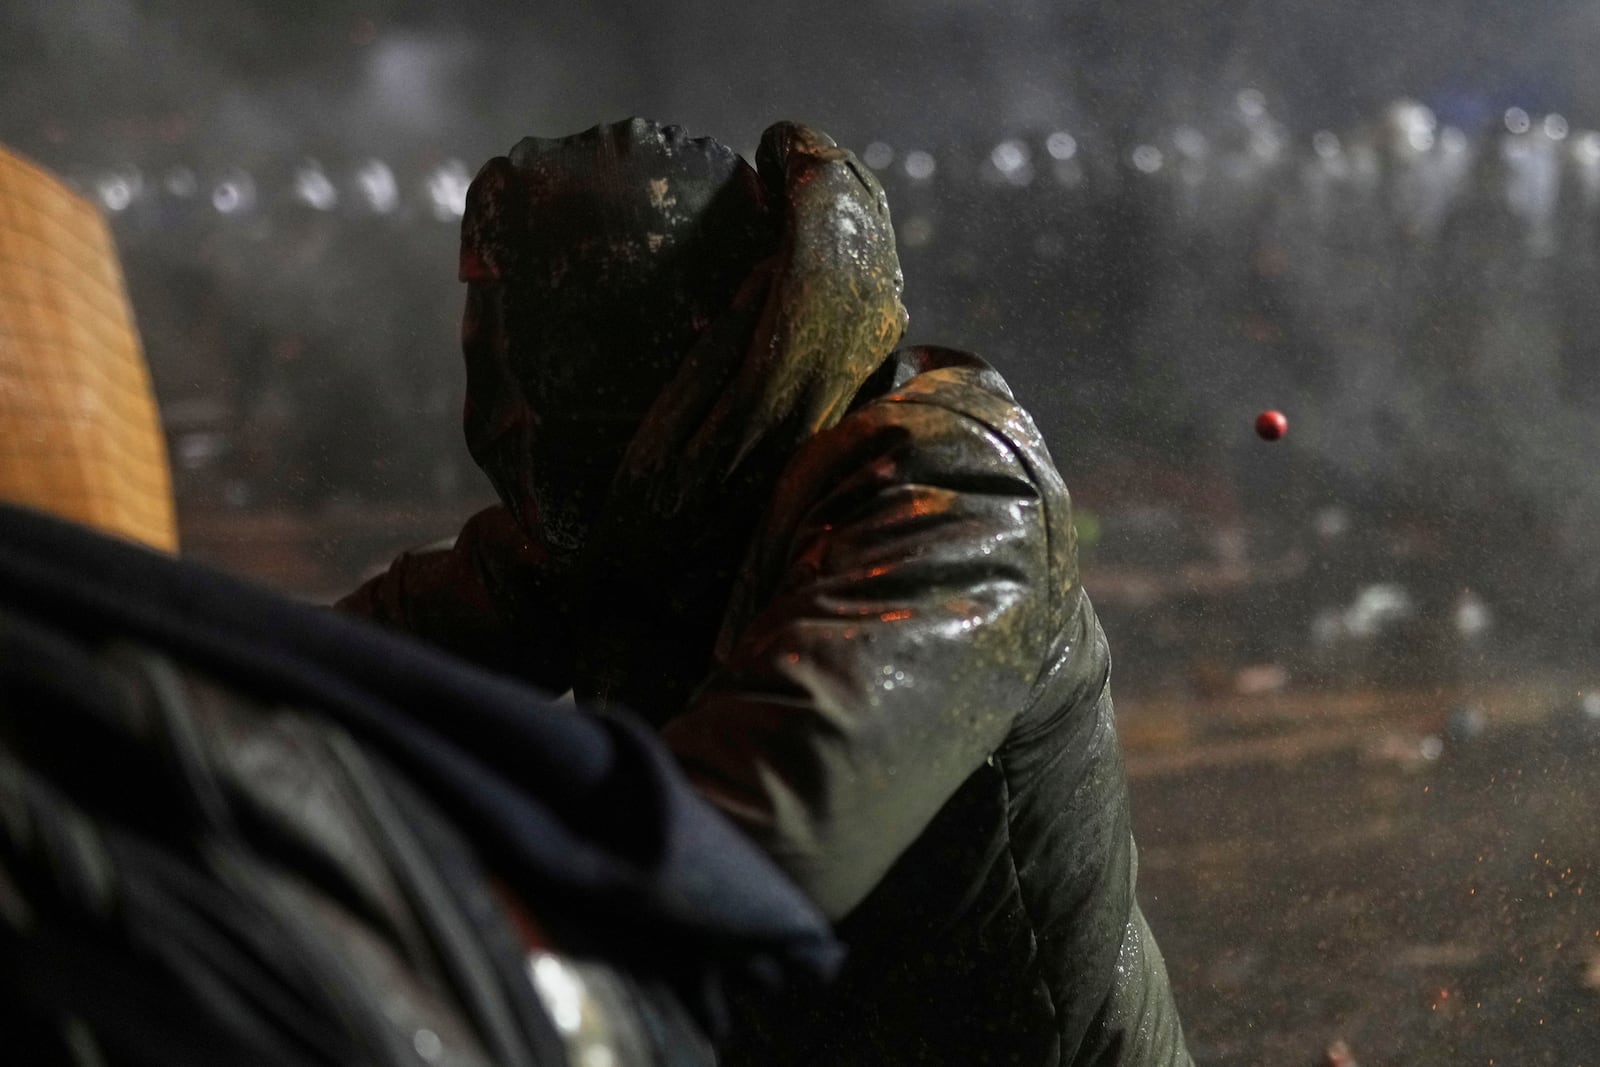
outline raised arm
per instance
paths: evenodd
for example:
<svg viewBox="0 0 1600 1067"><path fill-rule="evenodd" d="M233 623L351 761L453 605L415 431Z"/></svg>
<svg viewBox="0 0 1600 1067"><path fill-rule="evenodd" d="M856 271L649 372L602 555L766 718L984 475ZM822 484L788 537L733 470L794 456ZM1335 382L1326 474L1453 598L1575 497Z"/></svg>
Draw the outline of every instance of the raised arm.
<svg viewBox="0 0 1600 1067"><path fill-rule="evenodd" d="M859 902L966 778L998 748L1035 682L1049 634L1051 590L1047 521L1037 487L1009 443L980 422L933 403L876 403L815 440L790 471L755 569L760 606L737 631L687 712L667 725L664 736L700 791L767 849L830 918L838 919Z"/></svg>

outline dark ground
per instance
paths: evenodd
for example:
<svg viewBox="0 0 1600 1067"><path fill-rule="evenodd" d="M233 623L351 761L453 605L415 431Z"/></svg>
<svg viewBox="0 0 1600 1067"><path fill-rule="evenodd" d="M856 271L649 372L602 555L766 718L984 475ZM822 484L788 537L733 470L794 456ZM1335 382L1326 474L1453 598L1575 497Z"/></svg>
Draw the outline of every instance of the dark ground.
<svg viewBox="0 0 1600 1067"><path fill-rule="evenodd" d="M1196 1060L1203 1065L1311 1065L1335 1039L1345 1039L1363 1067L1442 1064L1600 1064L1600 720L1586 720L1577 708L1578 685L1555 681L1472 692L1281 694L1200 702L1146 699L1120 702L1141 852L1140 895L1166 954ZM1481 720L1449 714L1468 700L1483 711Z"/></svg>

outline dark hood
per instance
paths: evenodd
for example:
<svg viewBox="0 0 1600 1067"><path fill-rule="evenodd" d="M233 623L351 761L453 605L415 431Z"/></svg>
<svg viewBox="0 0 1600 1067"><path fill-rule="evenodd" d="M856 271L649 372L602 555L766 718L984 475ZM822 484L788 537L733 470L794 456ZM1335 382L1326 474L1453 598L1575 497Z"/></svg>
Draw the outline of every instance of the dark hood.
<svg viewBox="0 0 1600 1067"><path fill-rule="evenodd" d="M480 303L469 301L467 434L475 457L531 533L561 551L598 522L606 539L633 538L641 525L694 513L731 488L745 495L770 479L799 442L838 420L855 391L898 341L906 320L887 202L871 172L824 134L788 122L772 126L763 137L754 168L713 140L687 138L680 129L635 119L559 139L530 138L485 166L474 183L463 225L461 271Z"/></svg>

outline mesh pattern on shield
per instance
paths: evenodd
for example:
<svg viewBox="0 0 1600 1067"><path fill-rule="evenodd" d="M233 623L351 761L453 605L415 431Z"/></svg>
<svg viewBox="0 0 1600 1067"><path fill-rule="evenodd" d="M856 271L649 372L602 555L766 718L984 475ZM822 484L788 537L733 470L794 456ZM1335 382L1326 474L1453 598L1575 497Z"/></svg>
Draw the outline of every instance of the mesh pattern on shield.
<svg viewBox="0 0 1600 1067"><path fill-rule="evenodd" d="M93 206L41 169L0 149L0 500L29 506L171 552L178 545L167 453L153 391L109 231Z"/></svg>

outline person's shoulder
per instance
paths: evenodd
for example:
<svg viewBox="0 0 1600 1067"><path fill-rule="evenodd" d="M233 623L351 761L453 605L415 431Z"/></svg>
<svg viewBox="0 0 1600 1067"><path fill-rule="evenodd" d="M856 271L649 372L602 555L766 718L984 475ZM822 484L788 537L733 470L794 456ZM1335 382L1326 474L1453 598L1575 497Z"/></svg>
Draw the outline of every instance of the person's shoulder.
<svg viewBox="0 0 1600 1067"><path fill-rule="evenodd" d="M1015 465L1015 447L1005 429L1017 406L1005 382L989 363L969 352L927 346L897 350L890 354L858 390L841 418L806 441L787 465L783 481L791 493L799 482L826 493L848 475L864 470L877 470L888 479L922 477L949 466L967 467L989 452L988 465Z"/></svg>
<svg viewBox="0 0 1600 1067"><path fill-rule="evenodd" d="M873 427L968 424L1003 442L1036 481L1052 484L1060 480L1042 434L998 370L975 352L924 344L895 351L863 386L837 430L847 437L869 432Z"/></svg>
<svg viewBox="0 0 1600 1067"><path fill-rule="evenodd" d="M956 404L966 401L994 401L1014 405L1016 401L1010 388L998 371L980 355L965 350L933 345L903 347L891 353L858 392L851 406L852 413L880 403L919 398Z"/></svg>
<svg viewBox="0 0 1600 1067"><path fill-rule="evenodd" d="M1053 542L1070 545L1071 500L1038 429L996 369L976 354L949 348L922 346L894 351L863 386L841 421L807 441L791 460L779 480L768 520L776 531L789 528L824 500L878 492L901 492L905 486L939 487L943 491L1032 500L1040 505Z"/></svg>

